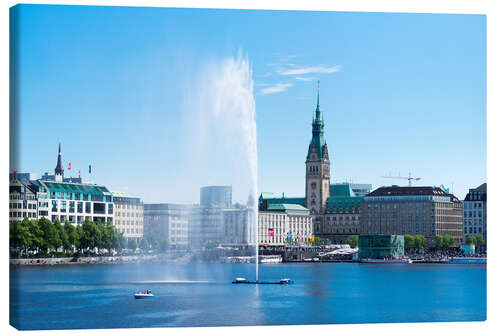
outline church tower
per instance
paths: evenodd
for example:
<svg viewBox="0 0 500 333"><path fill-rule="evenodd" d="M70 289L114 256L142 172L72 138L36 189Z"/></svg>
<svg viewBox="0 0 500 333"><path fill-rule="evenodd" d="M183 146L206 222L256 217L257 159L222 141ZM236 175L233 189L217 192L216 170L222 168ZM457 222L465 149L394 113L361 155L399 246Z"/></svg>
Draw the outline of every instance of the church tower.
<svg viewBox="0 0 500 333"><path fill-rule="evenodd" d="M312 128L312 138L309 147L306 162L306 192L305 190L307 208L311 210L311 215L323 215L326 201L329 196L330 178L330 163L327 145L324 136L324 123L319 104L319 80L318 82L317 106L313 117Z"/></svg>
<svg viewBox="0 0 500 333"><path fill-rule="evenodd" d="M62 156L61 149L61 145L59 142L59 147L57 164L55 170L55 176L56 180L58 180L62 181L64 174L64 169L62 166Z"/></svg>

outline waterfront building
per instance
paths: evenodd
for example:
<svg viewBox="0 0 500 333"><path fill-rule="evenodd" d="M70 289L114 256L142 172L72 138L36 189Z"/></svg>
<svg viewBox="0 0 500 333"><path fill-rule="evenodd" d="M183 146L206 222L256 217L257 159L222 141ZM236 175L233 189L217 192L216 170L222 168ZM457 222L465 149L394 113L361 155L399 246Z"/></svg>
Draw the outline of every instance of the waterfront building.
<svg viewBox="0 0 500 333"><path fill-rule="evenodd" d="M134 238L139 241L143 236L144 224L144 206L141 199L122 192L112 192L114 207L114 223L118 231L122 233L125 238Z"/></svg>
<svg viewBox="0 0 500 333"><path fill-rule="evenodd" d="M173 204L165 203L160 203L158 204L144 204L144 237L149 240L155 240L159 242L166 240L166 243L169 248L186 248L189 244L188 240L189 234L189 218L192 205Z"/></svg>
<svg viewBox="0 0 500 333"><path fill-rule="evenodd" d="M32 219L38 218L38 205L36 189L28 181L24 182L18 179L14 178L10 180L9 189L9 221L21 221L25 218Z"/></svg>
<svg viewBox="0 0 500 333"><path fill-rule="evenodd" d="M437 235L451 235L457 244L462 243L462 203L454 195L446 193L442 188L430 186L406 187L393 186L378 188L364 197L360 207L360 235L422 235L431 240Z"/></svg>
<svg viewBox="0 0 500 333"><path fill-rule="evenodd" d="M282 203L271 203L264 210L260 210L258 216L258 237L260 245L275 245L298 244L303 245L311 242L313 233L312 218L308 209L298 204Z"/></svg>
<svg viewBox="0 0 500 333"><path fill-rule="evenodd" d="M404 236L400 235L360 235L358 243L358 255L359 259L364 259L368 258L373 259L382 259L387 258L391 259L398 258L404 256Z"/></svg>
<svg viewBox="0 0 500 333"><path fill-rule="evenodd" d="M464 241L467 236L475 236L482 235L486 247L487 233L487 184L484 183L476 188L470 189L463 202L463 235Z"/></svg>
<svg viewBox="0 0 500 333"><path fill-rule="evenodd" d="M37 187L38 211L38 216L47 218L53 222L57 219L62 223L68 221L74 225L81 224L86 220L105 222L113 222L114 213L113 200L112 194L105 186L92 184L83 184L54 181L39 180L31 183Z"/></svg>
<svg viewBox="0 0 500 333"><path fill-rule="evenodd" d="M206 186L200 188L200 206L213 207L229 208L232 204L232 186Z"/></svg>
<svg viewBox="0 0 500 333"><path fill-rule="evenodd" d="M327 200L325 209L324 220L321 231L321 235L336 244L345 244L349 235L359 235L360 229L359 223L360 215L360 205L363 200L362 196L356 195L352 189L351 184L347 183L343 183L341 184L335 184L330 186L330 196Z"/></svg>

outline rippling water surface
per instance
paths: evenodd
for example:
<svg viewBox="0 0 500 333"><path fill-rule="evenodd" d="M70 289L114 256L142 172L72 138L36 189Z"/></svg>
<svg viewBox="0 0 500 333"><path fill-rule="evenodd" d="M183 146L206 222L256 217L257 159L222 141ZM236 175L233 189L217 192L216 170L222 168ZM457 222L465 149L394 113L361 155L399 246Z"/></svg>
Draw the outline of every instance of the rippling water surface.
<svg viewBox="0 0 500 333"><path fill-rule="evenodd" d="M190 326L255 325L402 322L441 321L477 321L486 319L486 265L459 265L322 263L261 265L260 280L275 280L287 277L296 281L291 285L232 285L231 281L236 277L255 277L254 264L191 264L145 263L139 264L54 266L50 267L10 267L10 312L11 324L20 329L56 329ZM133 293L144 289L151 289L156 297L151 300L134 300Z"/></svg>

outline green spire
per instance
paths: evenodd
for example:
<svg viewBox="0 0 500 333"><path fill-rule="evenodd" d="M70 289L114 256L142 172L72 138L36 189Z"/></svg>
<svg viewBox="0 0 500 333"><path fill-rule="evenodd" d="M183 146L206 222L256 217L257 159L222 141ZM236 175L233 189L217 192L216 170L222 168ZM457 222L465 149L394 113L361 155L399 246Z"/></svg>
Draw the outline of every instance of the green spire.
<svg viewBox="0 0 500 333"><path fill-rule="evenodd" d="M317 99L317 106L316 111L320 111L319 96L320 86L319 88L320 83L319 79L317 83L318 83Z"/></svg>

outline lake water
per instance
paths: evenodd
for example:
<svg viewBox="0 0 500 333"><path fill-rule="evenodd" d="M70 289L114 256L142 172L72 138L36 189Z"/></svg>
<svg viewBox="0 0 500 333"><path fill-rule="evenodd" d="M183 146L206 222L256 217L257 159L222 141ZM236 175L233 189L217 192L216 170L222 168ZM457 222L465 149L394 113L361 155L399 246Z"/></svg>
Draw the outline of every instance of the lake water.
<svg viewBox="0 0 500 333"><path fill-rule="evenodd" d="M293 285L234 285L230 282L236 277L254 278L255 269L253 264L192 264L144 263L109 265L65 265L46 267L10 267L10 320L12 325L20 329L56 329L191 326L256 325L360 323L446 321L486 321L486 265L416 264L309 263L260 265L260 280L294 279ZM133 293L145 289L151 289L156 297L150 300L134 300Z"/></svg>

